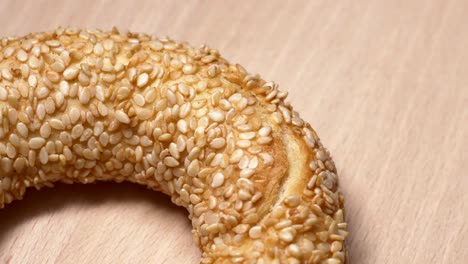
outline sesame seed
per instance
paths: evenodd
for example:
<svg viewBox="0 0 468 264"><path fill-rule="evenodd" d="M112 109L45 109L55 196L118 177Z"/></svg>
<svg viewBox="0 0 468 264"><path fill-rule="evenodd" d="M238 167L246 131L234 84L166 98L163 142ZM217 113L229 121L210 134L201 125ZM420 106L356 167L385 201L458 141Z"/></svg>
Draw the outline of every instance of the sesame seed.
<svg viewBox="0 0 468 264"><path fill-rule="evenodd" d="M272 130L270 126L264 126L266 127L262 127L259 131L260 132L258 132L261 137L265 137L269 136Z"/></svg>
<svg viewBox="0 0 468 264"><path fill-rule="evenodd" d="M109 51L113 49L114 45L114 41L111 39L107 39L103 41L103 46L106 51Z"/></svg>
<svg viewBox="0 0 468 264"><path fill-rule="evenodd" d="M100 101L97 105L98 111L100 115L105 117L106 115L107 117L109 110L108 112L108 108L102 103ZM74 118L78 118L80 117L75 115ZM71 115L70 117L72 119ZM71 114L71 112L69 113Z"/></svg>
<svg viewBox="0 0 468 264"><path fill-rule="evenodd" d="M169 153L176 159L178 159L180 156L180 154L177 148L177 146L174 142L170 143L169 148Z"/></svg>
<svg viewBox="0 0 468 264"><path fill-rule="evenodd" d="M41 127L39 133L40 131L40 136L45 139L47 139L51 134L51 127L48 122L45 122Z"/></svg>
<svg viewBox="0 0 468 264"><path fill-rule="evenodd" d="M88 88L84 88L79 91L79 99L80 103L84 105L88 104L91 98L91 96L90 92Z"/></svg>
<svg viewBox="0 0 468 264"><path fill-rule="evenodd" d="M17 52L16 57L17 59L22 62L26 62L28 59L28 54L23 50L21 49Z"/></svg>
<svg viewBox="0 0 468 264"><path fill-rule="evenodd" d="M102 86L98 85L95 88L95 95L96 99L102 102L103 101L106 99L104 94L104 90L103 90Z"/></svg>
<svg viewBox="0 0 468 264"><path fill-rule="evenodd" d="M60 42L57 40L49 40L45 42L45 44L51 47L58 47L60 46Z"/></svg>
<svg viewBox="0 0 468 264"><path fill-rule="evenodd" d="M281 230L278 235L281 240L285 242L292 242L294 240L294 236L293 229L290 227L288 227Z"/></svg>
<svg viewBox="0 0 468 264"><path fill-rule="evenodd" d="M300 198L296 195L289 195L289 196L285 198L284 202L287 206L292 208L297 207L300 203Z"/></svg>
<svg viewBox="0 0 468 264"><path fill-rule="evenodd" d="M257 141L258 143L263 145L265 144L269 144L272 140L272 138L270 137L261 137L257 139Z"/></svg>
<svg viewBox="0 0 468 264"><path fill-rule="evenodd" d="M249 177L251 176L250 172L246 172L251 170L255 171L255 170L258 166L258 159L256 156L250 160L248 164L248 166L246 166L243 164L238 164L240 165L239 167L243 170L240 172L245 171L246 175L245 177Z"/></svg>
<svg viewBox="0 0 468 264"><path fill-rule="evenodd" d="M251 195L249 192L243 189L241 189L238 193L238 197L239 199L244 201L246 200L250 200L252 196Z"/></svg>
<svg viewBox="0 0 468 264"><path fill-rule="evenodd" d="M239 134L239 138L243 140L249 140L253 139L256 135L256 133L252 131L253 132L247 132L241 133Z"/></svg>
<svg viewBox="0 0 468 264"><path fill-rule="evenodd" d="M44 139L40 137L34 137L29 140L29 147L32 149L40 149L45 143L45 139Z"/></svg>
<svg viewBox="0 0 468 264"><path fill-rule="evenodd" d="M74 79L78 76L79 70L75 68L68 68L66 69L65 69L63 73L64 79L69 81Z"/></svg>
<svg viewBox="0 0 468 264"><path fill-rule="evenodd" d="M163 45L160 41L156 40L155 40L153 41L152 41L148 44L150 48L154 50L155 51L159 51L163 49Z"/></svg>
<svg viewBox="0 0 468 264"><path fill-rule="evenodd" d="M231 154L229 162L232 163L238 163L244 155L244 153L241 149L237 149Z"/></svg>
<svg viewBox="0 0 468 264"><path fill-rule="evenodd" d="M191 102L193 109L197 110L200 109L206 105L207 101L206 99L199 99L201 100L196 100Z"/></svg>
<svg viewBox="0 0 468 264"><path fill-rule="evenodd" d="M5 68L1 70L2 77L7 80L10 81L12 81L13 80L13 76L9 69L7 68Z"/></svg>
<svg viewBox="0 0 468 264"><path fill-rule="evenodd" d="M128 87L123 86L123 87L118 88L117 93L117 99L119 100L123 100L125 99L130 95L131 91Z"/></svg>
<svg viewBox="0 0 468 264"><path fill-rule="evenodd" d="M48 88L46 87L40 87L37 91L37 95L38 99L42 99L46 98L49 94L50 92Z"/></svg>
<svg viewBox="0 0 468 264"><path fill-rule="evenodd" d="M17 153L16 149L12 144L8 142L6 145L6 155L11 159L15 158Z"/></svg>
<svg viewBox="0 0 468 264"><path fill-rule="evenodd" d="M153 115L153 111L149 109L138 109L137 111L136 109L136 114L139 119L142 120L146 120L151 119L149 118Z"/></svg>
<svg viewBox="0 0 468 264"><path fill-rule="evenodd" d="M290 255L297 258L301 258L303 256L302 251L299 246L295 244L292 244L288 246L287 250Z"/></svg>
<svg viewBox="0 0 468 264"><path fill-rule="evenodd" d="M179 117L181 118L185 118L190 113L191 109L191 105L190 103L186 103L182 105L179 112Z"/></svg>
<svg viewBox="0 0 468 264"><path fill-rule="evenodd" d="M200 168L199 161L195 159L196 160L191 161L188 167L187 168L187 172L188 176L193 177L197 176L197 175L199 172Z"/></svg>
<svg viewBox="0 0 468 264"><path fill-rule="evenodd" d="M139 94L135 94L133 98L136 105L141 107L145 105L145 100L143 96L144 95Z"/></svg>
<svg viewBox="0 0 468 264"><path fill-rule="evenodd" d="M241 224L237 225L237 226L233 228L233 231L238 234L243 234L247 232L249 227L249 225L245 224Z"/></svg>
<svg viewBox="0 0 468 264"><path fill-rule="evenodd" d="M238 140L236 143L236 145L240 148L249 148L251 145L252 144L251 141L247 140Z"/></svg>
<svg viewBox="0 0 468 264"><path fill-rule="evenodd" d="M131 123L130 122L130 119L126 113L120 110L117 110L115 114L117 120L122 123L127 124Z"/></svg>
<svg viewBox="0 0 468 264"><path fill-rule="evenodd" d="M201 199L199 198L200 197L194 194L191 194L189 198L190 198L190 202L193 204L197 204L201 202Z"/></svg>
<svg viewBox="0 0 468 264"><path fill-rule="evenodd" d="M180 132L184 134L188 132L188 126L186 121L182 119L177 122L177 127Z"/></svg>
<svg viewBox="0 0 468 264"><path fill-rule="evenodd" d="M55 61L52 65L51 63L50 67L54 72L58 72L59 73L64 71L65 69L65 64L60 60Z"/></svg>
<svg viewBox="0 0 468 264"><path fill-rule="evenodd" d="M212 184L210 185L214 188L217 188L223 185L224 184L225 176L220 171L213 176Z"/></svg>
<svg viewBox="0 0 468 264"><path fill-rule="evenodd" d="M95 54L99 56L103 54L104 50L104 49L101 43L97 43L94 47L93 51L94 53Z"/></svg>
<svg viewBox="0 0 468 264"><path fill-rule="evenodd" d="M325 161L327 158L327 156L323 150L318 150L316 154L316 156L318 160Z"/></svg>
<svg viewBox="0 0 468 264"><path fill-rule="evenodd" d="M255 171L256 170L247 168L242 170L241 169L240 176L242 178L248 178L252 176L255 172Z"/></svg>
<svg viewBox="0 0 468 264"><path fill-rule="evenodd" d="M196 67L191 64L187 64L182 67L182 69L183 73L188 75L191 74L195 73L196 71Z"/></svg>
<svg viewBox="0 0 468 264"><path fill-rule="evenodd" d="M49 160L49 156L46 150L44 149L46 148L42 148L39 152L39 159L40 163L44 165L48 163Z"/></svg>
<svg viewBox="0 0 468 264"><path fill-rule="evenodd" d="M175 167L179 166L179 163L175 158L171 157L167 157L165 158L164 159L164 164L169 167Z"/></svg>
<svg viewBox="0 0 468 264"><path fill-rule="evenodd" d="M49 123L52 128L58 130L63 130L65 127L62 121L56 118L52 118L54 119L49 120Z"/></svg>
<svg viewBox="0 0 468 264"><path fill-rule="evenodd" d="M15 51L14 47L7 47L4 51L4 57L7 58L13 55L14 51Z"/></svg>
<svg viewBox="0 0 468 264"><path fill-rule="evenodd" d="M12 163L11 159L7 158L8 157L3 157L0 161L0 171L4 172L5 173L10 173L10 172L12 169ZM10 183L9 184L10 178L6 177L2 179L4 180L0 180L0 191L5 190L5 191L9 189Z"/></svg>
<svg viewBox="0 0 468 264"><path fill-rule="evenodd" d="M20 139L18 135L14 134L10 134L9 138L8 138L10 143L14 146L17 147L19 147L20 143Z"/></svg>
<svg viewBox="0 0 468 264"><path fill-rule="evenodd" d="M224 147L226 143L225 139L223 138L215 138L215 140L214 138L210 144L210 147L215 149L219 149Z"/></svg>
<svg viewBox="0 0 468 264"><path fill-rule="evenodd" d="M147 73L142 73L144 74L139 75L137 81L137 86L140 87L140 88L144 86L148 83L149 77Z"/></svg>
<svg viewBox="0 0 468 264"><path fill-rule="evenodd" d="M199 155L201 151L202 150L198 147L194 147L189 153L187 157L189 160L193 160L197 158Z"/></svg>
<svg viewBox="0 0 468 264"><path fill-rule="evenodd" d="M6 101L8 97L8 92L4 87L0 87L0 100L2 101Z"/></svg>
<svg viewBox="0 0 468 264"><path fill-rule="evenodd" d="M70 122L71 120L72 124L75 124L80 119L81 113L80 109L76 107L72 107L69 112Z"/></svg>
<svg viewBox="0 0 468 264"><path fill-rule="evenodd" d="M209 112L208 115L210 119L216 122L220 122L224 121L225 117L225 116L224 112L216 110Z"/></svg>
<svg viewBox="0 0 468 264"><path fill-rule="evenodd" d="M84 127L80 124L77 125L73 127L71 135L73 139L77 139L77 138L81 137L82 133L83 135Z"/></svg>
<svg viewBox="0 0 468 264"><path fill-rule="evenodd" d="M240 169L244 169L248 168L248 166L250 162L249 156L248 155L244 155L240 160L238 166Z"/></svg>
<svg viewBox="0 0 468 264"><path fill-rule="evenodd" d="M333 241L335 242L332 242L330 250L332 251L330 252L338 252L342 250L342 242L338 241Z"/></svg>
<svg viewBox="0 0 468 264"><path fill-rule="evenodd" d="M18 158L18 160L17 158L13 164L13 167L17 173L22 173L26 166L26 160L23 158Z"/></svg>
<svg viewBox="0 0 468 264"><path fill-rule="evenodd" d="M18 122L16 128L18 132L23 138L27 138L29 133L29 131L27 127L24 123L19 122L19 124Z"/></svg>
<svg viewBox="0 0 468 264"><path fill-rule="evenodd" d="M341 264L344 263L340 260L335 258L329 258L328 260L327 258L326 264Z"/></svg>
<svg viewBox="0 0 468 264"><path fill-rule="evenodd" d="M252 226L254 227L250 228L249 233L249 237L253 239L257 239L261 237L262 231L262 227L260 226Z"/></svg>
<svg viewBox="0 0 468 264"><path fill-rule="evenodd" d="M36 56L31 56L29 57L29 61L28 63L31 68L36 69L40 67L41 65L40 61L39 60Z"/></svg>
<svg viewBox="0 0 468 264"><path fill-rule="evenodd" d="M108 134L106 133L108 132L106 132L102 133L99 137L99 142L100 142L102 146L106 147L108 145L110 138Z"/></svg>

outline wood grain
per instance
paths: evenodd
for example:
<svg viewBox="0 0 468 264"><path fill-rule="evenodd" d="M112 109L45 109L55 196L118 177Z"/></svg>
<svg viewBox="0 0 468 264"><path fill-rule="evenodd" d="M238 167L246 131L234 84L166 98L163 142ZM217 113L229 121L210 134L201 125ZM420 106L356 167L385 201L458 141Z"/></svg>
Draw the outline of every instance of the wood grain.
<svg viewBox="0 0 468 264"><path fill-rule="evenodd" d="M347 217L351 234L348 240L351 263L468 263L468 114L468 37L467 24L468 2L463 0L367 1L186 1L11 1L0 1L0 35L22 34L49 29L62 25L108 29L112 26L166 36L196 44L206 43L218 49L230 60L244 65L249 71L261 73L265 79L277 81L290 95L289 100L307 121L311 122L333 155L339 170L341 189L346 196ZM31 190L23 201L17 202L0 212L0 263L197 263L200 255L190 235L190 224L183 210L172 205L168 198L135 185L99 184L87 186L63 186L38 192Z"/></svg>

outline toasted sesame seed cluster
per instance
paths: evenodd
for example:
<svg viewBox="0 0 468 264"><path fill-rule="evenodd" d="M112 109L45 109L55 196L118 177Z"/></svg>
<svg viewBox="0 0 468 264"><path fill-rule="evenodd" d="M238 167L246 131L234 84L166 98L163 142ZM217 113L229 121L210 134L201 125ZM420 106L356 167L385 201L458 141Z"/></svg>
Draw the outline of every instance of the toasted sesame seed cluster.
<svg viewBox="0 0 468 264"><path fill-rule="evenodd" d="M217 51L204 46L195 49L187 44L138 33L121 33L114 29L109 32L60 28L55 31L33 34L22 37L7 37L0 40L0 207L22 197L28 187L52 187L55 182L74 183L91 183L96 181L135 182L169 195L173 203L187 208L193 227L193 236L203 252L201 263L320 263L337 264L346 262L344 240L347 235L343 212L343 197L337 190L338 181L334 164L312 127L303 121L285 100L287 93L279 90L277 84L263 81L259 76L249 74L239 65L228 63Z"/></svg>

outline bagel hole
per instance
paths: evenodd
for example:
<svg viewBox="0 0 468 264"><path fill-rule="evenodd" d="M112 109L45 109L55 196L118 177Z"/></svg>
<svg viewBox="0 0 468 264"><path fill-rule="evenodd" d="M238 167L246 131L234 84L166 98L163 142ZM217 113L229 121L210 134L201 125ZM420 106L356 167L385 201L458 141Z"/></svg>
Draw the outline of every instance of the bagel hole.
<svg viewBox="0 0 468 264"><path fill-rule="evenodd" d="M0 211L0 263L81 263L114 263L117 255L121 263L199 263L201 254L191 235L191 224L186 209L172 204L168 196L133 183L123 183L101 182L94 184L58 184L53 188L45 188L40 190L28 189L23 200L13 202Z"/></svg>

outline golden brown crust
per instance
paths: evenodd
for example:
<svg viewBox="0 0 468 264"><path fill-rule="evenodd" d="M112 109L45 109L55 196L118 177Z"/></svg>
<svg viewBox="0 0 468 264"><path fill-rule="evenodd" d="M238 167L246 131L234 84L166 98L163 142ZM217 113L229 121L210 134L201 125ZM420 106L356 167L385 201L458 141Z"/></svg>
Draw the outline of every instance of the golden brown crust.
<svg viewBox="0 0 468 264"><path fill-rule="evenodd" d="M169 194L175 204L186 207L193 225L193 236L203 252L202 263L345 263L344 240L347 234L343 214L343 198L337 190L336 170L333 162L314 131L284 100L287 94L279 90L276 84L266 82L257 76L248 74L241 66L228 63L217 51L204 46L197 49L185 44L141 34L69 29L58 29L52 32L32 34L19 38L5 38L0 41L0 206L22 198L27 187L53 186L54 181L91 183L97 180L132 181Z"/></svg>

